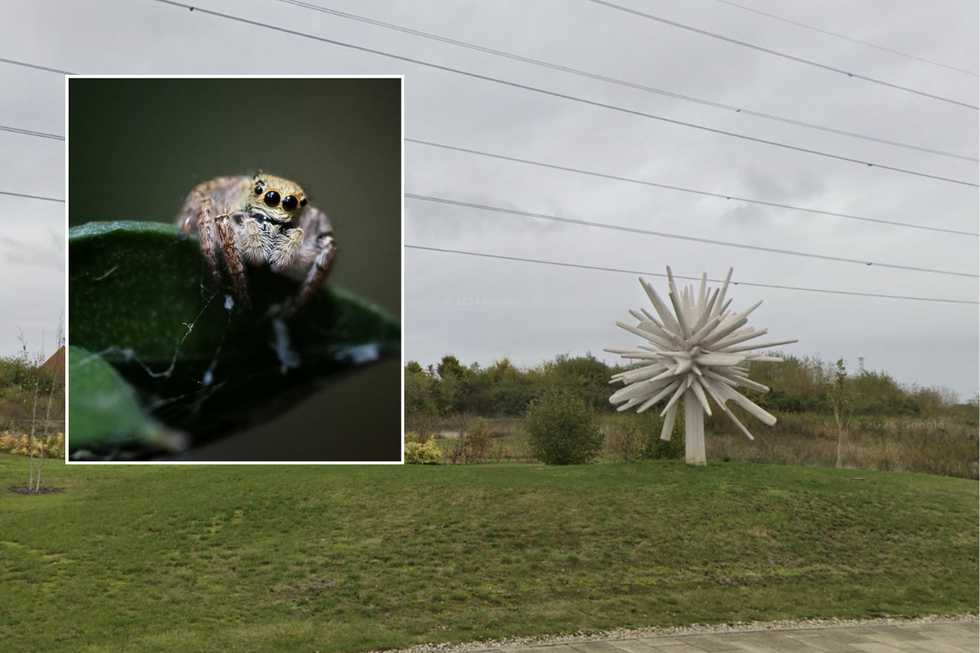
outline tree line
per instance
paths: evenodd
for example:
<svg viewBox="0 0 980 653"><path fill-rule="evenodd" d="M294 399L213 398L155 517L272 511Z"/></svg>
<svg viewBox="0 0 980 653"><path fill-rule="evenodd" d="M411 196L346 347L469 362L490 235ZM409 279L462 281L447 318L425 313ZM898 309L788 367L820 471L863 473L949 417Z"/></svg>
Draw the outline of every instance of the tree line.
<svg viewBox="0 0 980 653"><path fill-rule="evenodd" d="M607 399L617 386L609 385L611 375L629 369L627 365L608 365L589 353L583 356L560 355L535 367L519 368L505 358L483 368L477 362L465 367L453 354L446 354L438 364L424 367L417 361L409 361L405 367L405 410L409 416L439 416L466 414L498 417L523 415L531 402L551 389L562 389L579 397L599 413L616 412ZM846 392L849 399L849 409L854 416L878 415L920 417L944 414L951 410L976 416L977 397L961 405L955 393L943 387L903 386L885 372L862 370L844 376L843 387L835 383L838 367L815 356L799 357L776 352L785 362L749 365L749 378L771 388L768 394L745 392L751 399L767 410L788 413L833 413L835 393Z"/></svg>

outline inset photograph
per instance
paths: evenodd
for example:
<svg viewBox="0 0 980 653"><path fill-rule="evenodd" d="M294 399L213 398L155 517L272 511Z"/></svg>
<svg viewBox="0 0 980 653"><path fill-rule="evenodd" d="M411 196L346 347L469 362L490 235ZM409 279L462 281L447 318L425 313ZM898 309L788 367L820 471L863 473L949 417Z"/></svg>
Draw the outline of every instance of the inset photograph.
<svg viewBox="0 0 980 653"><path fill-rule="evenodd" d="M66 455L69 462L401 462L402 116L402 77L75 77L67 79L68 333L68 427Z"/></svg>

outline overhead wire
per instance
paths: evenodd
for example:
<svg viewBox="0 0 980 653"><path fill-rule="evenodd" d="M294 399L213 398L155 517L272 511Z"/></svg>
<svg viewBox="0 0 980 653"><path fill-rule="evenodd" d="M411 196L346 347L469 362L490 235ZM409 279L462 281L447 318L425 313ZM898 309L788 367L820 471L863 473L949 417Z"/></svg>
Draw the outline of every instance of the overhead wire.
<svg viewBox="0 0 980 653"><path fill-rule="evenodd" d="M266 29L390 58L507 86L602 108L722 135L799 152L806 153L869 167L875 167L885 170L962 185L980 188L980 184L896 167L810 149L687 122L591 100L454 68L332 39L248 19L242 17L201 8L172 0L151 0L151 1Z"/></svg>
<svg viewBox="0 0 980 653"><path fill-rule="evenodd" d="M911 228L951 234L978 237L980 233L953 229L879 219L823 210L742 197L731 194L707 191L604 173L515 157L406 137L404 141L412 143L491 158L591 176L693 194L790 210L868 222L897 227Z"/></svg>
<svg viewBox="0 0 980 653"><path fill-rule="evenodd" d="M59 135L13 127L2 125L0 125L0 131L8 132L17 134L50 139L64 141L65 137Z"/></svg>
<svg viewBox="0 0 980 653"><path fill-rule="evenodd" d="M406 249L463 255L486 258L547 265L561 267L650 276L667 277L663 273L562 262L451 249L405 244ZM980 301L961 300L931 297L909 296L814 288L739 281L730 281L730 284L735 285L838 295L915 301L973 305L980 304ZM674 275L675 278L694 280L700 280L700 278ZM710 282L719 283L723 281L718 279L709 279Z"/></svg>
<svg viewBox="0 0 980 653"><path fill-rule="evenodd" d="M850 77L891 88L951 104L957 105L976 110L980 110L980 106L975 105L881 80L774 50L673 21L614 3L607 0L585 0L593 3L631 14L639 16L658 22L744 47L825 70L846 75Z"/></svg>
<svg viewBox="0 0 980 653"><path fill-rule="evenodd" d="M50 197L19 193L15 192L0 190L0 194L10 196L53 202L65 203L65 199L54 198Z"/></svg>
<svg viewBox="0 0 980 653"><path fill-rule="evenodd" d="M507 214L523 217L644 235L756 251L866 266L873 266L914 272L973 278L980 278L980 274L894 264L798 251L683 235L578 219L562 217L540 213L418 194L405 193L405 198Z"/></svg>
<svg viewBox="0 0 980 653"><path fill-rule="evenodd" d="M416 36L423 38L563 72L681 100L792 125L888 145L967 161L980 162L980 158L963 155L820 125L686 95L587 71L544 61L434 34L345 12L298 0L274 0L277 2Z"/></svg>
<svg viewBox="0 0 980 653"><path fill-rule="evenodd" d="M56 73L63 75L74 75L75 73L63 70L43 66L6 58L0 57L0 62L23 67L44 71Z"/></svg>
<svg viewBox="0 0 980 653"><path fill-rule="evenodd" d="M889 53L976 77L980 77L977 72L953 66L872 43L820 28L736 3L729 0L714 0L720 3L800 27L855 43Z"/></svg>

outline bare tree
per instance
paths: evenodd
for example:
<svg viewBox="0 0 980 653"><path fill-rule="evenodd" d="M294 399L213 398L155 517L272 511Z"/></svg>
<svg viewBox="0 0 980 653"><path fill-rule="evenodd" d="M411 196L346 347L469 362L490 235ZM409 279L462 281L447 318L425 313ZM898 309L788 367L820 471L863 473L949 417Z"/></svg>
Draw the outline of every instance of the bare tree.
<svg viewBox="0 0 980 653"><path fill-rule="evenodd" d="M30 471L28 489L33 491L35 486L34 484L35 454L35 431L37 419L37 407L40 389L40 379L36 377L34 378L35 385L33 415L31 423L31 430L28 442L28 447ZM43 464L43 457L42 460L38 465L38 477L37 481L38 487L40 482L40 464ZM40 446L43 452L43 441Z"/></svg>
<svg viewBox="0 0 980 653"><path fill-rule="evenodd" d="M847 383L847 373L844 358L839 358L834 366L828 366L825 372L825 382L828 387L828 395L838 431L836 468L842 468L842 442L848 424L850 420L853 403Z"/></svg>
<svg viewBox="0 0 980 653"><path fill-rule="evenodd" d="M29 353L27 340L22 329L18 328L21 347L20 360L25 370L29 369L33 371L34 395L30 434L28 436L29 477L28 490L35 492L40 491L41 469L50 450L49 436L52 409L54 404L55 394L59 384L57 363L53 372L50 386L47 390L47 402L44 419L40 435L38 431L38 408L42 395L40 366L44 359L43 351L32 358ZM60 350L64 327L64 313L62 312L59 321L56 354Z"/></svg>
<svg viewBox="0 0 980 653"><path fill-rule="evenodd" d="M55 368L52 372L52 381L48 392L46 412L37 465L36 483L34 487L35 492L40 491L41 469L48 453L50 448L50 437L51 413L55 392L61 380L58 375L57 357ZM64 311L60 315L56 341L57 345L55 356L60 352L64 329ZM61 370L66 371L67 361L67 351L64 355L65 359ZM36 423L37 391L35 397L35 421ZM35 430L35 424L32 422L32 436ZM32 465L33 463L33 452L32 454Z"/></svg>
<svg viewBox="0 0 980 653"><path fill-rule="evenodd" d="M27 446L29 458L29 478L28 489L31 490L34 486L34 469L35 429L38 397L39 393L39 379L36 373L33 377L35 389L34 398L33 416L31 423L31 430L28 440ZM22 328L18 327L18 336L21 346L21 351L19 359L22 364L25 371L32 368L36 370L40 361L37 357L32 361L29 353L27 340Z"/></svg>

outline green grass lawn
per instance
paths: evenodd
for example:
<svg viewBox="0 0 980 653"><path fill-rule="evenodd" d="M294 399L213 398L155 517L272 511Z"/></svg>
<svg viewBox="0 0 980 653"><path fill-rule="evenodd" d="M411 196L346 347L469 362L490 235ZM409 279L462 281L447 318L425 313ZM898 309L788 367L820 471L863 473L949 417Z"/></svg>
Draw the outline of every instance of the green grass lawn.
<svg viewBox="0 0 980 653"><path fill-rule="evenodd" d="M550 468L537 465L404 467L151 466L67 467L57 460L45 463L45 484L64 487L64 493L25 497L5 491L26 481L27 460L0 454L0 651L354 651L424 642L618 627L797 618L897 616L977 612L978 483L936 476L716 462L698 469L674 461Z"/></svg>

